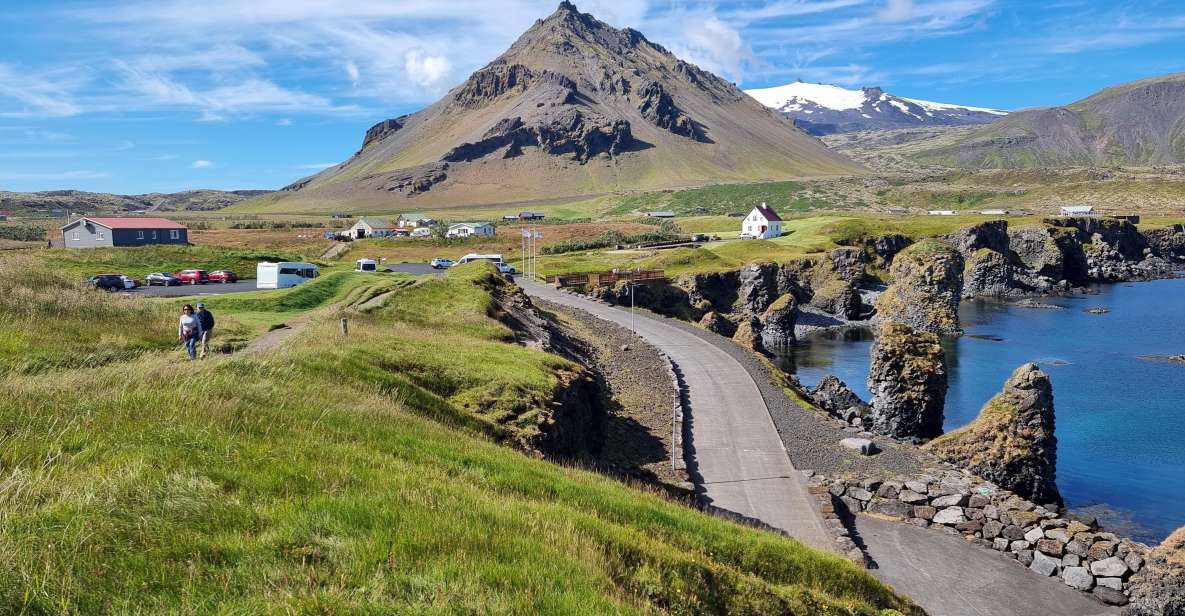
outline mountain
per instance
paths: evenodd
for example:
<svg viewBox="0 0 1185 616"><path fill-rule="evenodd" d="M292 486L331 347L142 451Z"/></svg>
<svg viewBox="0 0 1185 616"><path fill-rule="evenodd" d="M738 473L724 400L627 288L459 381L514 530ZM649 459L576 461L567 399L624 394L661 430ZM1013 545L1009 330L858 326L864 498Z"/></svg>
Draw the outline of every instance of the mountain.
<svg viewBox="0 0 1185 616"><path fill-rule="evenodd" d="M875 129L894 129L924 126L981 124L992 122L1007 114L1005 111L904 98L889 94L876 87L852 90L832 85L798 82L770 88L745 90L748 94L766 106L776 110L793 119L802 128L815 136Z"/></svg>
<svg viewBox="0 0 1185 616"><path fill-rule="evenodd" d="M1185 163L1185 72L1128 83L1107 89L1067 106L1017 112L970 133L953 143L921 152L917 158L925 162L972 168L1012 168L1166 164Z"/></svg>
<svg viewBox="0 0 1185 616"><path fill-rule="evenodd" d="M287 187L287 193L266 207L283 210L321 209L348 201L352 208L392 209L429 204L441 206L560 198L621 190L667 188L715 182L732 182L858 173L863 170L740 91L734 85L679 58L633 29L614 29L564 1L552 15L537 22L504 53L432 105L416 113L382 121L367 131L360 149L350 160Z"/></svg>
<svg viewBox="0 0 1185 616"><path fill-rule="evenodd" d="M38 192L14 192L0 191L0 211L42 210L57 209L86 213L97 212L115 213L131 211L201 211L222 209L240 202L273 192L264 190L244 190L232 191L210 190L194 190L175 193L153 193L137 195L122 195L71 190L58 190Z"/></svg>

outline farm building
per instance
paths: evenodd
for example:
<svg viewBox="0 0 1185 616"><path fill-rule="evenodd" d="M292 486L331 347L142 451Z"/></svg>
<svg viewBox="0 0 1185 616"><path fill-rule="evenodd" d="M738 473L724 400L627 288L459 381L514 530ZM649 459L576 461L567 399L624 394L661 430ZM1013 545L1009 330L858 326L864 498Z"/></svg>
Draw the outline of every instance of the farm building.
<svg viewBox="0 0 1185 616"><path fill-rule="evenodd" d="M63 235L63 245L68 248L123 247L165 244L184 245L188 243L187 227L173 221L161 218L82 217L61 227Z"/></svg>
<svg viewBox="0 0 1185 616"><path fill-rule="evenodd" d="M658 218L671 218L675 217L675 213L672 211L653 211L645 213L647 217Z"/></svg>
<svg viewBox="0 0 1185 616"><path fill-rule="evenodd" d="M770 239L782 236L782 219L770 208L763 202L760 206L754 208L744 220L742 224L741 236L745 238Z"/></svg>
<svg viewBox="0 0 1185 616"><path fill-rule="evenodd" d="M931 216L956 216L957 212L953 210L930 210L926 213Z"/></svg>
<svg viewBox="0 0 1185 616"><path fill-rule="evenodd" d="M475 236L491 237L496 234L496 230L493 224L487 223L457 223L449 226L445 237L452 238L461 238Z"/></svg>
<svg viewBox="0 0 1185 616"><path fill-rule="evenodd" d="M388 220L380 218L368 217L361 218L344 233L352 239L361 239L371 237L384 237L392 235L396 227Z"/></svg>
<svg viewBox="0 0 1185 616"><path fill-rule="evenodd" d="M1082 205L1075 205L1071 206L1064 206L1060 207L1060 214L1063 216L1090 216L1094 214L1094 209L1092 206Z"/></svg>
<svg viewBox="0 0 1185 616"><path fill-rule="evenodd" d="M436 221L421 214L408 214L397 217L396 224L399 228L410 229L428 227L436 223Z"/></svg>

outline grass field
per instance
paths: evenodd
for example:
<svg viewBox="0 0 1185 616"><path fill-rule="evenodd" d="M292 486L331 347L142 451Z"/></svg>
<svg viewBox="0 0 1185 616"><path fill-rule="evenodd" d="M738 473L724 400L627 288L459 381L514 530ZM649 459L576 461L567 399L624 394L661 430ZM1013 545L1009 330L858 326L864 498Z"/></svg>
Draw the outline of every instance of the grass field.
<svg viewBox="0 0 1185 616"><path fill-rule="evenodd" d="M58 249L39 251L37 258L45 262L58 271L82 280L100 273L118 273L141 278L149 273L160 271L171 272L194 268L209 270L229 269L246 278L254 278L257 263L261 261L303 261L303 255L277 250L234 249L206 246L171 246L161 245L130 248Z"/></svg>
<svg viewBox="0 0 1185 616"><path fill-rule="evenodd" d="M514 344L510 330L490 316L493 276L477 264L398 291L381 311L352 315L351 335L344 339L336 331L336 314L326 314L276 351L191 363L178 361L176 352L147 352L112 364L40 374L2 373L0 468L4 474L0 505L0 612L18 614L380 613L871 614L915 613L916 609L849 562L810 550L795 541L709 516L598 475L534 458L497 443L513 431L529 429L530 407L519 413L509 403L544 404L568 363L560 358ZM148 314L124 313L124 300L106 297L113 303L78 326L97 328L156 317L152 303L141 302ZM33 286L83 307L90 297L62 281L32 285L4 269L0 281L10 288ZM321 302L292 294L271 303L272 308ZM6 313L40 297L21 296L6 305Z"/></svg>

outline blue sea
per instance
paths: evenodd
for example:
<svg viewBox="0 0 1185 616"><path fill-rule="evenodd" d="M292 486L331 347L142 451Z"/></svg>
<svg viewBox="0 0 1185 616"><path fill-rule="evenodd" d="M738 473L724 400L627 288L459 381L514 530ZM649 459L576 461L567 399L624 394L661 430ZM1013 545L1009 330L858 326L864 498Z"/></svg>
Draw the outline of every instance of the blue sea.
<svg viewBox="0 0 1185 616"><path fill-rule="evenodd" d="M1141 360L1137 356L1185 354L1185 279L1099 286L1098 294L1038 300L1064 307L1060 310L1028 308L986 301L963 302L960 315L967 335L945 341L950 374L944 426L949 431L972 421L983 404L999 391L1011 372L1024 362L1036 362L1050 375L1054 386L1058 453L1057 482L1069 508L1097 516L1104 525L1145 542L1156 543L1185 523L1185 365ZM835 374L867 400L866 382L872 336L865 330L811 336L781 360L785 369L797 373L804 385L814 386L826 374ZM1097 306L1109 309L1107 314L1088 314L1085 309Z"/></svg>

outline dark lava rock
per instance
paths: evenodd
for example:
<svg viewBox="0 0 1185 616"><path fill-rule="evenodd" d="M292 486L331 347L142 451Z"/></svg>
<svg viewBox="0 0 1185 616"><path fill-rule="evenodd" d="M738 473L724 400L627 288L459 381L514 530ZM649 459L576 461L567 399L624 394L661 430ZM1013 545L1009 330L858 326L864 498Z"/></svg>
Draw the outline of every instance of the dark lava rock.
<svg viewBox="0 0 1185 616"><path fill-rule="evenodd" d="M1052 503L1060 506L1062 500L1056 485L1056 446L1053 392L1049 377L1034 364L1028 363L1018 368L1006 382L1002 391L985 404L976 420L967 426L934 440L925 447L940 458L970 471L980 477L1036 503Z"/></svg>
<svg viewBox="0 0 1185 616"><path fill-rule="evenodd" d="M899 438L933 438L942 433L943 411L947 387L947 373L944 353L937 334L916 331L907 325L889 321L881 325L873 347L868 386L873 396L871 413L868 418L872 432Z"/></svg>
<svg viewBox="0 0 1185 616"><path fill-rule="evenodd" d="M876 311L884 319L906 324L915 330L938 333L961 333L961 328L958 321L958 306L962 296L964 261L961 255L949 246L935 239L914 244L900 253L894 260L890 272L893 282L879 298Z"/></svg>
<svg viewBox="0 0 1185 616"><path fill-rule="evenodd" d="M973 253L967 257L964 275L963 297L967 298L980 297L1003 297L1011 294L1017 289L1014 283L1013 266L1009 258L1003 253L984 248Z"/></svg>
<svg viewBox="0 0 1185 616"><path fill-rule="evenodd" d="M1004 220L996 220L982 223L962 229L947 236L946 241L966 259L978 251L985 249L1004 254L1009 252L1008 222Z"/></svg>
<svg viewBox="0 0 1185 616"><path fill-rule="evenodd" d="M1129 587L1131 604L1123 613L1127 616L1185 616L1185 528L1180 528L1174 532L1159 545L1148 553L1144 567L1131 578Z"/></svg>
<svg viewBox="0 0 1185 616"><path fill-rule="evenodd" d="M793 294L786 293L779 298L770 305L760 318L761 322L761 329L760 334L763 347L768 350L785 349L793 345L795 341L795 326L798 314L797 302Z"/></svg>
<svg viewBox="0 0 1185 616"><path fill-rule="evenodd" d="M704 138L697 124L675 104L670 94L658 82L649 81L641 87L636 92L638 110L644 118L659 127L667 130L675 134L702 142Z"/></svg>
<svg viewBox="0 0 1185 616"><path fill-rule="evenodd" d="M858 416L864 416L870 407L842 381L834 375L828 375L822 379L816 387L810 392L812 401L819 407L832 415L843 418L848 410L856 408Z"/></svg>

